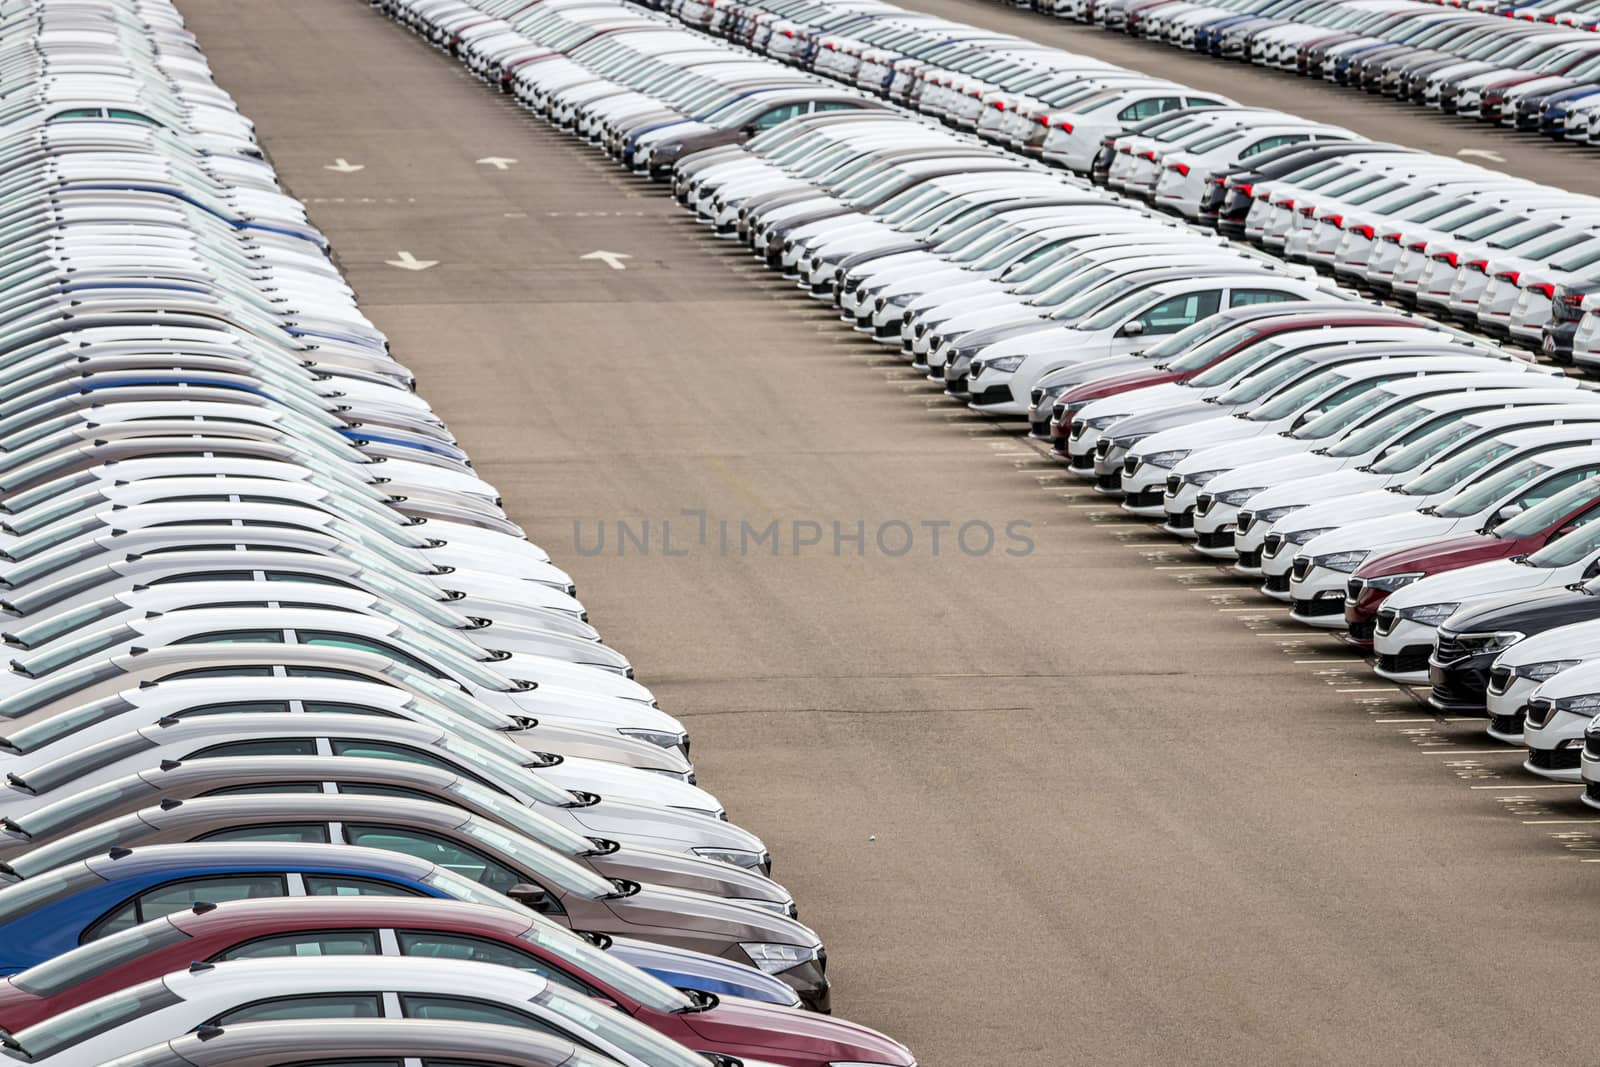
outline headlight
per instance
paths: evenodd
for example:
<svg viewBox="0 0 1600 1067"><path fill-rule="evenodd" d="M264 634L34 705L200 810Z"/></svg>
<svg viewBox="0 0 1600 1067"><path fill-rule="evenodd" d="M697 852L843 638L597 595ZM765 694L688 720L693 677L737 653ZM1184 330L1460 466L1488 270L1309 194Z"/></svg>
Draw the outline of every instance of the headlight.
<svg viewBox="0 0 1600 1067"><path fill-rule="evenodd" d="M692 850L695 855L710 860L721 862L744 869L753 869L765 867L769 862L767 854L746 850L711 847L697 847Z"/></svg>
<svg viewBox="0 0 1600 1067"><path fill-rule="evenodd" d="M1168 450L1147 455L1141 458L1142 463L1152 466L1169 469L1184 459L1190 454L1190 450Z"/></svg>
<svg viewBox="0 0 1600 1067"><path fill-rule="evenodd" d="M1490 633L1454 633L1452 640L1471 655L1480 655L1500 652L1524 639L1526 635L1515 631L1501 631Z"/></svg>
<svg viewBox="0 0 1600 1067"><path fill-rule="evenodd" d="M1555 706L1557 710L1577 713L1590 714L1600 713L1600 694L1587 694L1568 699L1555 701Z"/></svg>
<svg viewBox="0 0 1600 1067"><path fill-rule="evenodd" d="M1370 553L1366 551L1348 551L1350 552L1335 553L1314 558L1312 565L1343 573L1353 572L1367 557Z"/></svg>
<svg viewBox="0 0 1600 1067"><path fill-rule="evenodd" d="M1246 502L1249 498L1262 491L1262 487L1251 487L1228 491L1214 496L1214 502L1232 506L1239 506Z"/></svg>
<svg viewBox="0 0 1600 1067"><path fill-rule="evenodd" d="M1084 421L1084 425L1090 429L1098 431L1102 430L1126 416L1120 414L1098 416Z"/></svg>
<svg viewBox="0 0 1600 1067"><path fill-rule="evenodd" d="M1254 521L1258 524L1274 524L1290 514L1302 509L1306 505L1294 505L1263 510L1255 512L1255 517Z"/></svg>
<svg viewBox="0 0 1600 1067"><path fill-rule="evenodd" d="M1204 471L1192 472L1183 477L1184 483L1196 486L1203 486L1216 477L1226 472L1224 468Z"/></svg>
<svg viewBox="0 0 1600 1067"><path fill-rule="evenodd" d="M1328 527L1326 528L1314 528L1290 532L1282 537L1287 544L1302 545L1308 543L1311 539L1334 530L1339 527Z"/></svg>
<svg viewBox="0 0 1600 1067"><path fill-rule="evenodd" d="M1418 605L1400 609L1395 613L1401 618L1429 626L1437 626L1450 616L1459 605L1455 602Z"/></svg>
<svg viewBox="0 0 1600 1067"><path fill-rule="evenodd" d="M652 146L649 150L649 155L652 162L674 160L683 153L685 146L681 141L662 145Z"/></svg>
<svg viewBox="0 0 1600 1067"><path fill-rule="evenodd" d="M687 735L681 732L667 731L638 728L619 728L618 732L624 736L648 742L663 748L682 748L687 751Z"/></svg>
<svg viewBox="0 0 1600 1067"><path fill-rule="evenodd" d="M1392 574L1364 579L1364 584L1368 588L1384 592L1393 592L1425 576L1420 572Z"/></svg>
<svg viewBox="0 0 1600 1067"><path fill-rule="evenodd" d="M740 943L741 948L756 967L769 974L777 974L811 961L817 957L815 948L779 943Z"/></svg>
<svg viewBox="0 0 1600 1067"><path fill-rule="evenodd" d="M1513 675L1537 682L1543 682L1561 672L1580 665L1583 660L1568 660L1546 661L1523 665L1512 669Z"/></svg>
<svg viewBox="0 0 1600 1067"><path fill-rule="evenodd" d="M981 365L987 370L998 372L1014 372L1026 359L1026 355L1011 355L983 361ZM974 363L974 373L980 364Z"/></svg>

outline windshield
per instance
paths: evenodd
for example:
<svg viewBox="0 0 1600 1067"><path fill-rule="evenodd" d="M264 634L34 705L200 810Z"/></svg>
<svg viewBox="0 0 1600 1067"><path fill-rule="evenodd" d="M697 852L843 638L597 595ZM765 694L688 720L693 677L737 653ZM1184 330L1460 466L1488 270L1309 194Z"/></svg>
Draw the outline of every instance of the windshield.
<svg viewBox="0 0 1600 1067"><path fill-rule="evenodd" d="M575 1024L581 1032L610 1043L630 1053L640 1063L658 1067L709 1067L707 1059L624 1014L600 1005L588 998L581 998L551 984L532 999L555 1014Z"/></svg>
<svg viewBox="0 0 1600 1067"><path fill-rule="evenodd" d="M1303 417L1303 424L1293 431L1295 437L1304 440L1324 440L1335 437L1391 404L1395 400L1394 395L1375 387L1380 383L1369 380L1358 380L1345 386L1332 396L1325 398L1316 410Z"/></svg>
<svg viewBox="0 0 1600 1067"><path fill-rule="evenodd" d="M71 610L59 613L18 631L7 641L26 649L36 648L67 633L127 612L129 607L114 596L93 601Z"/></svg>
<svg viewBox="0 0 1600 1067"><path fill-rule="evenodd" d="M616 886L606 879L525 837L474 816L458 829L461 833L515 860L541 878L568 892L592 899L599 899L616 894Z"/></svg>
<svg viewBox="0 0 1600 1067"><path fill-rule="evenodd" d="M110 935L62 954L13 976L10 983L37 997L51 997L96 976L138 959L147 954L187 940L189 936L164 917Z"/></svg>
<svg viewBox="0 0 1600 1067"><path fill-rule="evenodd" d="M1262 405L1249 413L1248 418L1254 421L1271 421L1287 417L1297 413L1319 399L1327 396L1329 392L1339 390L1349 383L1343 374L1323 372L1315 375L1278 395L1270 402Z"/></svg>
<svg viewBox="0 0 1600 1067"><path fill-rule="evenodd" d="M1600 523L1591 522L1574 532L1558 539L1529 555L1525 562L1532 566L1544 568L1565 567L1579 563L1600 549Z"/></svg>
<svg viewBox="0 0 1600 1067"><path fill-rule="evenodd" d="M1494 536L1504 539L1513 540L1540 533L1575 510L1586 506L1600 499L1600 478L1591 478L1558 493L1500 524L1493 532Z"/></svg>
<svg viewBox="0 0 1600 1067"><path fill-rule="evenodd" d="M481 777L493 782L513 781L517 787L535 797L541 802L561 806L572 804L573 798L569 793L553 786L520 764L456 736L447 736L439 742L440 746Z"/></svg>
<svg viewBox="0 0 1600 1067"><path fill-rule="evenodd" d="M539 946L572 964L576 969L626 993L634 999L661 1013L683 1012L694 1005L688 997L645 972L614 958L582 938L541 919L519 937L523 940Z"/></svg>
<svg viewBox="0 0 1600 1067"><path fill-rule="evenodd" d="M543 845L563 855L576 857L592 853L596 847L593 841L548 819L504 795L475 782L459 779L447 787L447 792L461 798L471 810L487 813Z"/></svg>
<svg viewBox="0 0 1600 1067"><path fill-rule="evenodd" d="M1513 451L1513 446L1502 442L1491 442L1437 465L1401 486L1400 491L1408 495L1421 496L1430 495L1448 490L1460 484L1495 460Z"/></svg>
<svg viewBox="0 0 1600 1067"><path fill-rule="evenodd" d="M1081 324L1085 330L1102 330L1121 325L1123 321L1145 308L1153 298L1158 298L1163 294L1158 290L1139 289L1111 302ZM1107 298L1098 293L1086 294L1085 299L1094 299L1098 307ZM1052 318L1076 317L1065 314L1066 307L1053 314Z"/></svg>
<svg viewBox="0 0 1600 1067"><path fill-rule="evenodd" d="M1327 451L1330 456L1341 458L1356 457L1381 447L1405 432L1426 416L1427 411L1419 405L1409 404L1401 409L1378 419L1370 425L1351 434L1344 439L1330 446Z"/></svg>
<svg viewBox="0 0 1600 1067"><path fill-rule="evenodd" d="M0 740L0 748L19 754L28 754L88 727L116 717L133 709L134 705L119 695L111 696L77 706L29 724Z"/></svg>
<svg viewBox="0 0 1600 1067"><path fill-rule="evenodd" d="M1197 388L1214 388L1231 384L1284 350L1287 346L1275 341L1261 341L1249 345L1245 348L1228 356L1213 366L1191 378L1188 384Z"/></svg>
<svg viewBox="0 0 1600 1067"><path fill-rule="evenodd" d="M1435 514L1447 518L1461 518L1476 515L1486 510L1507 494L1551 472L1555 468L1536 460L1529 460L1513 465L1483 480L1435 507Z"/></svg>
<svg viewBox="0 0 1600 1067"><path fill-rule="evenodd" d="M56 1015L17 1034L16 1038L32 1059L43 1059L159 1010L182 1002L181 998L167 989L162 980L156 979L91 1001Z"/></svg>
<svg viewBox="0 0 1600 1067"><path fill-rule="evenodd" d="M1215 327L1208 330L1209 336L1179 347L1170 361L1164 364L1165 369L1185 373L1203 370L1232 349L1249 339L1253 331L1252 324L1237 326L1224 323L1220 332ZM1216 319L1203 319L1173 336L1179 339L1199 327L1211 327ZM1146 350L1145 354L1159 356L1164 354L1155 350L1167 346L1158 345Z"/></svg>
<svg viewBox="0 0 1600 1067"><path fill-rule="evenodd" d="M1287 383L1294 381L1315 366L1312 360L1301 357L1285 360L1239 382L1220 396L1217 402L1227 404L1249 404L1275 391Z"/></svg>

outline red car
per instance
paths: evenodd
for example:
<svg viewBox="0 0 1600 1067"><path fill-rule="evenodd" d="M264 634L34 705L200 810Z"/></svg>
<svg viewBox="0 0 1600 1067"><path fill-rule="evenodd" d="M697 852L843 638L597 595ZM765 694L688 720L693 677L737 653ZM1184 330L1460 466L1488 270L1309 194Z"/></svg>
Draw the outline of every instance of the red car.
<svg viewBox="0 0 1600 1067"><path fill-rule="evenodd" d="M1507 518L1492 528L1455 536L1376 555L1357 568L1350 579L1345 604L1345 618L1351 644L1371 647L1378 610L1391 592L1423 577L1476 564L1526 555L1600 517L1600 478L1591 478L1551 497L1526 511Z"/></svg>
<svg viewBox="0 0 1600 1067"><path fill-rule="evenodd" d="M0 1028L17 1032L47 1017L140 982L186 967L193 961L330 953L412 955L491 962L530 970L615 1007L690 1049L799 1067L828 1067L830 1063L854 1062L914 1067L914 1058L905 1047L869 1028L801 1010L676 990L549 923L497 907L437 899L359 896L351 897L283 897L207 903L121 931L0 980Z"/></svg>
<svg viewBox="0 0 1600 1067"><path fill-rule="evenodd" d="M1063 456L1069 453L1073 416L1091 401L1137 389L1166 383L1187 381L1225 359L1276 334L1332 326L1367 326L1418 325L1418 320L1401 312L1374 310L1355 305L1349 310L1319 309L1296 314L1288 304L1281 313L1263 310L1264 320L1251 328L1230 333L1233 343L1202 352L1203 345L1166 363L1148 366L1092 380L1068 390L1057 401L1056 410L1063 412L1059 419L1053 417L1050 426L1052 447Z"/></svg>

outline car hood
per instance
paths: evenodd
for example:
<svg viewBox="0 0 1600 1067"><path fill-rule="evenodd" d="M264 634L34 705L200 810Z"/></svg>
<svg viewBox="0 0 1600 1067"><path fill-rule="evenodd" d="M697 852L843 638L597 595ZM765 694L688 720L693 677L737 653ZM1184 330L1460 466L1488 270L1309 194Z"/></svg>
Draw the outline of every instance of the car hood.
<svg viewBox="0 0 1600 1067"><path fill-rule="evenodd" d="M769 911L690 891L647 885L630 895L605 899L603 903L618 920L645 937L652 930L670 930L696 935L707 935L730 942L756 942L796 944L815 946L821 939L796 921Z"/></svg>
<svg viewBox="0 0 1600 1067"><path fill-rule="evenodd" d="M1520 551L1520 542L1503 540L1486 534L1471 532L1430 540L1370 557L1355 573L1357 577L1368 578L1386 575L1420 572L1427 575L1458 569L1480 563L1504 559Z"/></svg>
<svg viewBox="0 0 1600 1067"><path fill-rule="evenodd" d="M1562 568L1535 568L1503 560L1484 563L1422 579L1391 594L1387 604L1397 609L1435 603L1481 601L1492 596L1534 589L1560 581L1568 572ZM1451 629L1460 630L1460 626L1452 625Z"/></svg>
<svg viewBox="0 0 1600 1067"><path fill-rule="evenodd" d="M1331 457L1304 452L1307 442L1291 438L1272 437L1264 440L1254 439L1226 444L1194 452L1179 467L1200 470L1228 468L1226 472L1207 483L1205 490L1213 495L1235 489L1271 487L1292 479L1300 479L1334 469L1340 460Z"/></svg>
<svg viewBox="0 0 1600 1067"><path fill-rule="evenodd" d="M700 814L621 801L607 801L593 806L561 809L590 836L609 838L672 851L682 851L692 848L725 848L761 853L765 846L755 835L734 824Z"/></svg>
<svg viewBox="0 0 1600 1067"><path fill-rule="evenodd" d="M1376 490L1352 494L1330 501L1319 501L1287 517L1276 526L1274 530L1286 535L1296 531L1324 528L1335 528L1370 519L1413 511L1425 503L1425 498Z"/></svg>
<svg viewBox="0 0 1600 1067"><path fill-rule="evenodd" d="M1304 508L1319 504L1332 498L1345 497L1371 491L1382 485L1381 476L1348 469L1306 477L1298 477L1270 487L1250 499L1249 507L1252 511L1259 512L1278 507L1294 506Z"/></svg>
<svg viewBox="0 0 1600 1067"><path fill-rule="evenodd" d="M1150 360L1138 355L1131 354L1103 358L1072 365L1050 372L1040 379L1039 385L1047 387L1060 386L1070 387L1091 384L1143 368L1148 368L1151 364Z"/></svg>
<svg viewBox="0 0 1600 1067"><path fill-rule="evenodd" d="M1054 324L1043 319L1030 309L1019 305L1014 308L997 308L992 310L992 315L979 325L975 320L973 328L963 330L941 329L936 331L947 336L958 333L957 347L963 349L982 348L1018 337L1053 328ZM977 320L989 313L976 313L972 318ZM951 319L948 325L955 326L959 320Z"/></svg>
<svg viewBox="0 0 1600 1067"><path fill-rule="evenodd" d="M1130 368L1122 373L1099 376L1071 390L1064 398L1070 403L1098 399L1131 391L1184 380L1189 375L1168 370L1158 370L1147 364L1141 368Z"/></svg>
<svg viewBox="0 0 1600 1067"><path fill-rule="evenodd" d="M650 973L673 986L744 998L758 998L761 1002L794 1006L800 999L786 983L751 966L690 950L636 940L631 938L615 937L608 950L611 955Z"/></svg>
<svg viewBox="0 0 1600 1067"><path fill-rule="evenodd" d="M1510 630L1527 634L1544 633L1558 628L1591 621L1600 622L1600 596L1590 595L1562 587L1548 587L1520 592L1512 597L1473 607L1452 617L1452 630L1476 632Z"/></svg>
<svg viewBox="0 0 1600 1067"><path fill-rule="evenodd" d="M1220 446L1241 441L1288 440L1280 438L1264 438L1271 430L1271 424L1223 415L1219 417L1215 414L1211 417L1171 431L1173 443L1168 447L1189 449L1193 453L1180 464L1179 471L1214 469L1194 465L1195 453L1209 453ZM1213 405L1204 405L1214 413L1219 409Z"/></svg>
<svg viewBox="0 0 1600 1067"><path fill-rule="evenodd" d="M822 1062L853 1062L905 1066L914 1062L906 1047L871 1029L842 1019L739 1000L725 1000L712 1009L682 1016L683 1023L702 1038L723 1047L736 1045L754 1055L773 1053L802 1054Z"/></svg>
<svg viewBox="0 0 1600 1067"><path fill-rule="evenodd" d="M1227 410L1216 405L1199 402L1166 407L1159 410L1131 417L1114 424L1109 431L1114 438L1139 436L1138 451L1146 456L1161 451L1190 447L1184 433L1191 425L1215 419L1219 413Z"/></svg>
<svg viewBox="0 0 1600 1067"><path fill-rule="evenodd" d="M1314 538L1303 547L1302 554L1315 557L1337 552L1354 551L1385 552L1422 540L1431 540L1449 534L1457 520L1423 514L1413 509L1396 514L1387 514L1345 523L1340 528ZM1297 513L1296 519L1305 513Z"/></svg>
<svg viewBox="0 0 1600 1067"><path fill-rule="evenodd" d="M1200 394L1170 381L1134 391L1091 401L1077 413L1077 422L1113 415L1125 417L1144 414L1188 401L1197 400Z"/></svg>
<svg viewBox="0 0 1600 1067"><path fill-rule="evenodd" d="M1542 633L1533 635L1509 648L1498 657L1498 665L1512 668L1546 661L1570 659L1591 659L1600 656L1600 611L1596 615L1577 622L1566 622ZM1462 618L1472 618L1474 630L1479 629L1478 621L1486 616L1504 612L1505 608L1497 607L1488 611L1475 611ZM1569 596L1581 596L1566 590L1561 591ZM1510 629L1514 627L1495 626L1495 629ZM1574 673L1581 669L1588 673L1588 668L1574 668ZM1580 597L1584 600L1595 600L1600 598ZM1527 632L1518 626L1518 631ZM1560 695L1552 692L1547 695Z"/></svg>

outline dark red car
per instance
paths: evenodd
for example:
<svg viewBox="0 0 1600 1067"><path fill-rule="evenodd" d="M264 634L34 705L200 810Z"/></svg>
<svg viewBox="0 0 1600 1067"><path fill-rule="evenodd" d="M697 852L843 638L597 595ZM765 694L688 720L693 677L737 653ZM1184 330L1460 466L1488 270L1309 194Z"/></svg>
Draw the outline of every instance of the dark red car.
<svg viewBox="0 0 1600 1067"><path fill-rule="evenodd" d="M904 1046L868 1028L818 1014L740 999L721 1001L714 994L674 990L580 938L533 917L497 907L456 901L376 896L283 897L204 904L99 939L0 981L0 1027L15 1032L57 1013L143 981L185 968L193 961L331 953L427 956L497 963L537 972L550 980L611 1005L691 1049L800 1067L825 1067L834 1062L911 1066L915 1060Z"/></svg>
<svg viewBox="0 0 1600 1067"><path fill-rule="evenodd" d="M1553 496L1522 513L1506 519L1490 529L1429 542L1373 556L1356 569L1349 582L1345 604L1345 618L1351 643L1366 647L1372 644L1377 612L1390 593L1419 578L1472 565L1526 555L1600 517L1600 478L1589 479Z"/></svg>
<svg viewBox="0 0 1600 1067"><path fill-rule="evenodd" d="M1050 428L1052 447L1063 456L1069 454L1072 416L1092 401L1129 391L1170 382L1187 381L1234 354L1277 334L1333 326L1366 326L1419 325L1419 320L1402 312L1380 310L1354 305L1348 310L1332 310L1321 308L1301 314L1290 311L1270 315L1251 327L1238 329L1228 335L1232 342L1203 351L1204 345L1164 363L1151 365L1092 380L1071 389L1061 395L1055 407L1063 413L1059 419L1052 417Z"/></svg>

